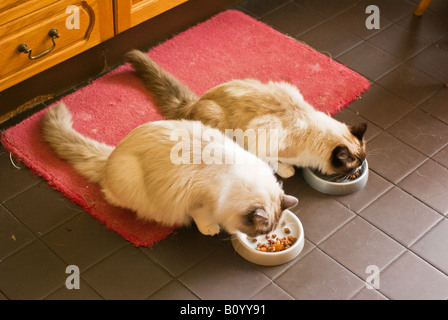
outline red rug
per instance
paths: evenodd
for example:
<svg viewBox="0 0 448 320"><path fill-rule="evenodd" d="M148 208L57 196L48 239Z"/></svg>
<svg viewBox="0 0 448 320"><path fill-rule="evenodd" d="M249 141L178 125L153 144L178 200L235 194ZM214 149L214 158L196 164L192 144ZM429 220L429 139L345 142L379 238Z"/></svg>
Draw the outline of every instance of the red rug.
<svg viewBox="0 0 448 320"><path fill-rule="evenodd" d="M238 11L228 10L217 15L205 22L197 25L150 50L148 54L158 63L188 85L199 95L218 84L232 79L255 78L262 81L281 80L289 81L298 87L308 101L318 109L333 114L355 99L370 86L368 81L346 67L260 22ZM3 145L35 173L46 179L53 187L78 204L108 228L117 232L136 246L148 246L168 236L175 228L167 228L154 223L145 223L136 220L133 212L114 207L106 203L98 186L90 183L80 176L66 163L58 158L41 139L40 120L47 110L45 109L4 132L1 138ZM124 65L62 99L74 115L74 127L82 133L107 144L115 145L134 128L143 123L163 119L140 81L128 65Z"/></svg>

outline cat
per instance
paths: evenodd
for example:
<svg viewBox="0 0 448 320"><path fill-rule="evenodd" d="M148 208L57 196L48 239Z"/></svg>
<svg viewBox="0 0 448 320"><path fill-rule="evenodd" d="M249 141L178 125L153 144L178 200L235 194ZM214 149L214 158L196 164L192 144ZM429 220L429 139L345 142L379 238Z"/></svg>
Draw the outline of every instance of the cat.
<svg viewBox="0 0 448 320"><path fill-rule="evenodd" d="M284 210L295 206L299 202L297 198L285 194L280 184L268 164L243 149L216 129L211 128L197 121L177 120L165 120L146 123L134 129L115 147L92 139L81 134L73 129L72 115L64 103L59 103L46 113L41 124L43 138L59 157L70 163L79 173L90 181L100 185L107 201L114 205L135 211L137 217L144 220L155 221L168 226L180 226L187 225L193 220L203 235L214 235L220 232L221 227L229 233L242 232L251 237L271 232L276 226ZM201 162L188 161L200 154L205 147L239 159L239 163L227 164L205 164ZM187 148L179 149L179 139L181 135L187 142ZM180 159L183 163L175 164L179 151L183 153ZM191 143L199 148L190 148ZM175 133L181 133L176 139Z"/></svg>
<svg viewBox="0 0 448 320"><path fill-rule="evenodd" d="M200 98L171 74L159 66L144 53L138 50L132 50L125 55L125 59L130 63L154 98L163 115L168 119L187 119L200 121L223 132L229 129L253 130L257 132L267 132L267 139L277 139L277 151L272 158L265 152L258 152L257 156L271 164L280 177L289 178L295 174L294 166L315 168L324 174L349 174L357 169L366 158L366 147L363 137L367 127L366 123L349 126L314 108L306 102L298 89L288 82L273 82L263 83L254 79L232 80L212 88L203 94ZM241 146L250 151L246 142L240 140ZM276 130L277 136L271 135L272 129Z"/></svg>

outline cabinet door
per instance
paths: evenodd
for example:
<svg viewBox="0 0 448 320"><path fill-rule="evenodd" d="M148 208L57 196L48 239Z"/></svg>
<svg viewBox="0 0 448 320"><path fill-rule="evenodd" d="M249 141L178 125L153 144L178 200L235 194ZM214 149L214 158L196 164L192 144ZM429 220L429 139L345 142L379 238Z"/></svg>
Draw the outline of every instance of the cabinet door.
<svg viewBox="0 0 448 320"><path fill-rule="evenodd" d="M61 0L57 1L51 0L31 0L25 1L7 0L0 5L0 21L5 22L0 24L0 91L28 78L94 46L105 40L114 36L113 25L113 9L111 0ZM53 28L57 30L58 37L53 37L54 32ZM20 45L25 50L19 51ZM22 52L31 49L30 52Z"/></svg>
<svg viewBox="0 0 448 320"><path fill-rule="evenodd" d="M114 0L115 24L115 33L117 34L138 24L164 12L189 0Z"/></svg>

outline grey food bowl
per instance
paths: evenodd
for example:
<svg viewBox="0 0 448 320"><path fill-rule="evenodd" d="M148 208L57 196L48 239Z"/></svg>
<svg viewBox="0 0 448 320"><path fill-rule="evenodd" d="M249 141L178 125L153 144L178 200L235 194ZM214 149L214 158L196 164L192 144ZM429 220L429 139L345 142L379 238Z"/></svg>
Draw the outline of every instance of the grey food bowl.
<svg viewBox="0 0 448 320"><path fill-rule="evenodd" d="M325 175L321 174L315 170L310 168L303 168L302 174L306 182L312 187L318 191L326 194L335 195L345 195L353 193L360 190L364 187L367 182L368 178L368 164L366 159L363 163L359 168L361 172L357 178L352 180L344 178L342 175L337 174L329 175Z"/></svg>

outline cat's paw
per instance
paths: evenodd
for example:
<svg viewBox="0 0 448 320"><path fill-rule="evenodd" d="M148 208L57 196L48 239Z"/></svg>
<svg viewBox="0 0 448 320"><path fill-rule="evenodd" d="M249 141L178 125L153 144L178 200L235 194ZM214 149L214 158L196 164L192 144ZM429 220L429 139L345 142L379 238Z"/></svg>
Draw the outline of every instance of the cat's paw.
<svg viewBox="0 0 448 320"><path fill-rule="evenodd" d="M200 232L205 235L209 235L212 236L218 234L220 231L220 227L219 225L215 223L216 224L211 224L204 226L197 226Z"/></svg>
<svg viewBox="0 0 448 320"><path fill-rule="evenodd" d="M289 178L295 175L295 170L293 166L289 165L279 164L279 166L277 172L278 175L283 178Z"/></svg>

